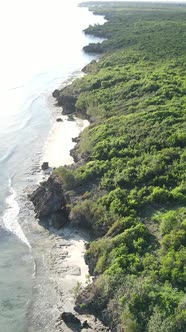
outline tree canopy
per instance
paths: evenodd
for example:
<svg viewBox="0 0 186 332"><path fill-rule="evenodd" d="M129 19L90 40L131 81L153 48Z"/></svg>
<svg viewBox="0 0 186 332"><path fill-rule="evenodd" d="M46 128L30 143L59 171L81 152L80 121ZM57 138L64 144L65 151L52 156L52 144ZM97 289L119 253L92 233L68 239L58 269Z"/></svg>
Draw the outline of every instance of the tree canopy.
<svg viewBox="0 0 186 332"><path fill-rule="evenodd" d="M80 294L77 300L77 307L88 312L98 312L103 320L111 327L112 331L137 332L186 332L186 299L185 295L186 277L186 121L186 6L182 5L121 3L87 3L91 11L106 16L107 22L103 25L91 26L84 31L107 39L101 44L90 44L84 48L86 52L98 52L102 54L100 59L91 63L86 69L87 75L74 81L68 88L69 94L77 95L76 110L90 119L91 125L83 131L75 152L85 158L85 162L74 168L62 167L55 171L63 178L64 186L75 194L79 195L79 199L70 205L72 218L78 218L94 230L97 238L90 244L86 254L86 260L96 278L93 284L89 286L85 293Z"/></svg>

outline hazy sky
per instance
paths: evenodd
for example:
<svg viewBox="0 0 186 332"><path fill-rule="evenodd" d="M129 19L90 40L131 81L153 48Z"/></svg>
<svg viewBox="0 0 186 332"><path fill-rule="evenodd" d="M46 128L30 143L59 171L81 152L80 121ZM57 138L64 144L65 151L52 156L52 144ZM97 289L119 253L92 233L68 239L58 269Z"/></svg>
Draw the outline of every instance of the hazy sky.
<svg viewBox="0 0 186 332"><path fill-rule="evenodd" d="M173 3L171 2L176 3L176 2L179 3L186 3L186 0L161 0L163 1L159 0L84 0L85 1L81 0L83 1L79 1L80 4L80 2L93 1L98 1L96 2L105 1L109 2L111 1L111 2L115 1L113 2L121 1L126 2L130 1L135 2L152 2L150 3L157 2L164 2L171 3L169 2Z"/></svg>

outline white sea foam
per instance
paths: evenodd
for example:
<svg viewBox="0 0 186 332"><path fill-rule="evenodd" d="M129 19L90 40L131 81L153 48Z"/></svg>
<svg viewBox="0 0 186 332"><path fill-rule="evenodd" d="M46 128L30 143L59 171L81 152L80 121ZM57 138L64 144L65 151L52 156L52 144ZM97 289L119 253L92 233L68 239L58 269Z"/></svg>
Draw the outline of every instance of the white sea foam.
<svg viewBox="0 0 186 332"><path fill-rule="evenodd" d="M19 206L16 199L16 193L12 186L12 182L10 178L9 181L9 194L7 198L6 199L6 209L3 216L3 226L9 231L14 234L24 243L31 249L31 246L22 229L18 221L19 209L20 211Z"/></svg>

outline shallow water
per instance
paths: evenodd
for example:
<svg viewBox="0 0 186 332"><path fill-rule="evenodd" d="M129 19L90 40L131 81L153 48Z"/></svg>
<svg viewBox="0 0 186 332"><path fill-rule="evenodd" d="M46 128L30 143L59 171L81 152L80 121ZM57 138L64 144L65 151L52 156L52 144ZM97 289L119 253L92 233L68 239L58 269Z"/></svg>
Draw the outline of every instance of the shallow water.
<svg viewBox="0 0 186 332"><path fill-rule="evenodd" d="M24 243L17 241L17 239L1 229L0 236L0 288L1 292L0 303L0 327L1 331L5 332L16 331L25 331L26 326L25 317L25 309L31 296L32 291L30 286L32 281L33 266L33 262L32 257L26 249Z"/></svg>
<svg viewBox="0 0 186 332"><path fill-rule="evenodd" d="M77 1L70 0L64 2L60 0L42 0L38 1L8 0L0 3L0 38L1 42L0 85L1 90L0 111L0 231L0 330L10 332L16 331L20 332L28 331L28 316L29 318L29 331L37 332L43 329L45 325L45 319L43 313L41 329L38 324L31 324L32 320L30 308L37 289L37 278L34 274L36 263L38 271L38 281L42 273L42 268L45 264L42 254L42 248L48 249L47 233L34 223L32 210L30 205L26 200L26 191L42 177L39 171L42 160L46 157L50 162L56 165L62 162L68 152L67 145L72 143L61 141L63 153L59 154L59 150L54 151L55 142L62 138L61 127L53 127L55 113L51 96L52 91L63 83L68 81L79 74L82 67L91 61L92 57L83 53L81 49L90 41L90 37L86 36L81 31L91 23L104 22L103 18L94 16L85 8L77 8ZM69 124L69 131L73 130L72 136L76 136L75 124ZM50 304L47 313L50 313Z"/></svg>

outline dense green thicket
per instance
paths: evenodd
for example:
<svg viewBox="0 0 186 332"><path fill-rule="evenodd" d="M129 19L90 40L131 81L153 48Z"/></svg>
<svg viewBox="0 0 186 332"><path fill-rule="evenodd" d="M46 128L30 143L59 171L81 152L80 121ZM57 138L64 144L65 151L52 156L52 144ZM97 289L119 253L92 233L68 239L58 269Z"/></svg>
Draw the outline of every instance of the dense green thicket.
<svg viewBox="0 0 186 332"><path fill-rule="evenodd" d="M180 56L180 53L184 54L186 47L184 40L186 35L185 26L185 13L186 5L178 6L172 5L168 7L162 4L152 4L150 8L145 4L140 3L128 4L122 3L118 4L111 3L96 9L96 13L105 15L105 16L109 21L104 25L91 26L84 31L87 33L92 33L108 39L101 44L99 42L96 50L96 44L91 44L85 47L85 50L93 52L97 50L100 52L111 51L116 49L131 48L137 49L143 51L154 59L155 58L162 56L171 58L173 56ZM176 39L176 43L171 42ZM94 5L92 9L94 11Z"/></svg>
<svg viewBox="0 0 186 332"><path fill-rule="evenodd" d="M76 148L77 152L86 158L86 163L73 170L65 167L56 170L63 178L65 188L81 194L81 199L71 207L71 217L83 220L84 224L91 225L97 235L103 235L90 244L86 257L92 273L97 276L93 285L89 286L86 296L82 294L77 301L78 309L102 313L102 319L109 323L113 331L138 332L186 332L186 298L184 294L186 279L186 165L186 26L185 20L186 10L185 6L167 5L153 5L144 4L140 7L134 4L112 4L107 7L103 5L92 9L106 15L108 22L102 26L89 27L86 31L109 39L97 48L92 44L85 49L107 52L98 63L94 62L86 68L89 74L73 83L69 88L69 93L78 95L76 108L90 117L93 123L82 133L80 142Z"/></svg>

